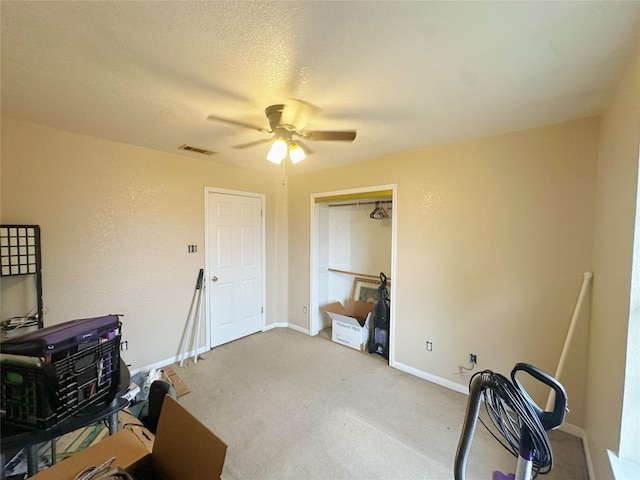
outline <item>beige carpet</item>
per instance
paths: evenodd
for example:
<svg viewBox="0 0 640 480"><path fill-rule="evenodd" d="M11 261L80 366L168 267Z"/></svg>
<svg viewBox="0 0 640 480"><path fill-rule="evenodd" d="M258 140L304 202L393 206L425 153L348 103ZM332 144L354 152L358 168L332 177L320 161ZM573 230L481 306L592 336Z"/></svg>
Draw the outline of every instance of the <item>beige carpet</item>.
<svg viewBox="0 0 640 480"><path fill-rule="evenodd" d="M381 357L362 353L331 342L326 332L310 337L286 328L277 328L218 347L202 355L198 363L175 368L178 374L191 389L191 393L180 398L181 403L229 445L222 479L453 479L453 463L467 401L466 396L389 367ZM515 471L515 460L478 424L467 468L467 479L491 480L494 469L506 473ZM538 478L557 479L588 479L581 439L557 431L551 433L555 464L551 474Z"/></svg>

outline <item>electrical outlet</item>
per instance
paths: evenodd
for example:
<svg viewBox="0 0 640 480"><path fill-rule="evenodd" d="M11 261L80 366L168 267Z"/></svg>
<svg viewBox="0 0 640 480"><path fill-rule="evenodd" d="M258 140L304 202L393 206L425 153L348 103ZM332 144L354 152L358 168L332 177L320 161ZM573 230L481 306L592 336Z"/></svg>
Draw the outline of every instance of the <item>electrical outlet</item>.
<svg viewBox="0 0 640 480"><path fill-rule="evenodd" d="M475 354L471 353L469 355L469 362L473 364L476 364L477 362L477 356Z"/></svg>
<svg viewBox="0 0 640 480"><path fill-rule="evenodd" d="M432 351L432 342L428 341L427 342L426 340L425 345L427 351Z"/></svg>
<svg viewBox="0 0 640 480"><path fill-rule="evenodd" d="M128 341L126 340L122 341L121 342L120 347L121 351L125 351L128 350Z"/></svg>

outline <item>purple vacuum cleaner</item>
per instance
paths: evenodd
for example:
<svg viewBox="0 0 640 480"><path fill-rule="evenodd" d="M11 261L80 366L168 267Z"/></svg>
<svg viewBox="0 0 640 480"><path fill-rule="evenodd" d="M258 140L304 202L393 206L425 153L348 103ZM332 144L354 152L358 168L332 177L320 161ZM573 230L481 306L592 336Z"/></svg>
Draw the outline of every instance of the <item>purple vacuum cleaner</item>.
<svg viewBox="0 0 640 480"><path fill-rule="evenodd" d="M546 432L555 429L563 423L567 407L567 397L563 386L554 378L534 366L524 363L517 363L511 373L511 381L503 376L488 370L476 373L471 379L468 405L455 459L454 470L455 480L465 480L466 465L480 411L480 404L483 399L489 417L495 429L492 429L480 420L499 443L518 458L515 474L504 474L500 472L494 472L493 480L530 480L540 474L546 474L551 470L553 461L551 446ZM523 372L550 387L555 395L552 411L543 411L531 398L516 377L519 372ZM497 434L501 434L503 439L499 438Z"/></svg>

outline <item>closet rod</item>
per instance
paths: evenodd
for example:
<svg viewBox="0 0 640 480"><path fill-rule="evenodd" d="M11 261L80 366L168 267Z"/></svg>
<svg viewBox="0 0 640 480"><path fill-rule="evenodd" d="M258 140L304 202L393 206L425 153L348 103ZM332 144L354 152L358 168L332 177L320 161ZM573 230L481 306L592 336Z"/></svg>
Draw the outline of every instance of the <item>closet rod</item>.
<svg viewBox="0 0 640 480"><path fill-rule="evenodd" d="M374 202L376 201L363 202L359 202L343 204L329 204L329 207L335 207L352 206L369 205L373 205L377 203L385 203L390 204L393 202L390 200L388 201L382 201Z"/></svg>
<svg viewBox="0 0 640 480"><path fill-rule="evenodd" d="M333 272L342 273L360 277L379 279L380 279L380 275L376 275L366 274L355 272L348 271L336 269L329 267L328 266L327 270ZM387 277L387 281L391 281L391 277Z"/></svg>

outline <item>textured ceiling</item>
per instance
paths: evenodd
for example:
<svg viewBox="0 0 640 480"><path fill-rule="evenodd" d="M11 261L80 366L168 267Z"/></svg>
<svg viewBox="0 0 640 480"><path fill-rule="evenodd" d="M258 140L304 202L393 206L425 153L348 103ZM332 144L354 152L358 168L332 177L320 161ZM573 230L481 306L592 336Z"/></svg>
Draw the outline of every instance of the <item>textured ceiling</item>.
<svg viewBox="0 0 640 480"><path fill-rule="evenodd" d="M264 160L268 144L241 150L230 148L267 134L205 119L210 113L267 128L264 107L298 97L321 108L306 127L310 129L357 129L355 142L308 142L315 153L298 165L287 167L290 173L330 167L441 143L485 136L600 113L638 41L640 2L238 2L82 2L0 2L2 116L192 157L277 172L279 168ZM184 143L218 152L210 158L177 150Z"/></svg>

